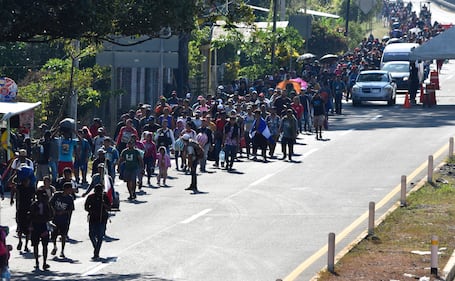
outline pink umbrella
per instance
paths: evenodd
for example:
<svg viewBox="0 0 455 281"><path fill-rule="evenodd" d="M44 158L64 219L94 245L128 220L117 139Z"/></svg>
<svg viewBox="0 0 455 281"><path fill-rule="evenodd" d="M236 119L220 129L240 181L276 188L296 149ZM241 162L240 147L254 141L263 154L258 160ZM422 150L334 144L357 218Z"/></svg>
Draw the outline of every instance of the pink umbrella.
<svg viewBox="0 0 455 281"><path fill-rule="evenodd" d="M299 76L298 78L290 79L290 81L292 81L300 83L301 87L302 90L306 90L307 88L307 82L301 78Z"/></svg>

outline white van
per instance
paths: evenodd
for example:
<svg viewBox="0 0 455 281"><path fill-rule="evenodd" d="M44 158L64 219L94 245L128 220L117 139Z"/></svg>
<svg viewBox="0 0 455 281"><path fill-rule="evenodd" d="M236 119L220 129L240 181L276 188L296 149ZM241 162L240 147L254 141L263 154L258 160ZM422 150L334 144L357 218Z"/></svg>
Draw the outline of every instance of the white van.
<svg viewBox="0 0 455 281"><path fill-rule="evenodd" d="M388 45L384 48L381 60L381 64L380 68L382 69L384 63L392 61L405 61L409 62L409 55L412 49L412 48L417 47L420 45L416 43L393 43L395 44L390 44Z"/></svg>

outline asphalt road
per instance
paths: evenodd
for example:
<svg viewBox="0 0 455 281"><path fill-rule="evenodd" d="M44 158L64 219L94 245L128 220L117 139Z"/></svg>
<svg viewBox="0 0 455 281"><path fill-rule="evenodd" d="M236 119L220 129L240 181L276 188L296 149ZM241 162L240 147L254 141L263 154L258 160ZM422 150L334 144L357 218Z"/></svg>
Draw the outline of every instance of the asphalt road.
<svg viewBox="0 0 455 281"><path fill-rule="evenodd" d="M211 173L200 176L200 189L207 193L195 195L183 190L191 179L180 172L171 170L170 188L146 188L135 203L121 202L121 211L116 213L108 227L108 234L112 239L104 244L101 252L102 262L90 262L92 252L87 233L88 229L82 199L78 199L70 230L71 241L66 250L67 259L56 258L50 261L51 272L33 272L33 254L13 251L11 266L15 280L206 280L272 280L289 277L285 280L308 280L327 262L324 253L328 233L333 232L339 237L345 237L337 245L337 252L367 227L366 221L360 220L357 227L351 225L367 211L370 201L378 202L400 183L400 175L409 175L454 135L454 121L455 98L451 91L455 86L451 79L455 64L444 65L441 77L442 90L438 94L438 106L427 108L417 106L407 109L402 107L403 97L399 98L398 105L391 107L381 103L370 103L354 108L349 104L345 105L344 115L331 117L329 132L324 132L325 141L315 141L314 136L304 135L299 139L296 159L302 163L292 163L275 160L267 164L247 161L235 163L236 173L212 169ZM2 200L1 219L3 224L14 225L14 209ZM128 197L124 184L117 182L122 198ZM295 279L290 273L300 266L305 269ZM378 212L377 217L388 208L386 203ZM15 245L16 239L12 233L8 240ZM393 202L399 199L395 195Z"/></svg>
<svg viewBox="0 0 455 281"><path fill-rule="evenodd" d="M102 261L91 262L92 250L88 235L88 227L82 199L78 199L70 230L71 243L67 244L66 259L50 258L51 271L33 271L34 262L32 253L20 253L14 249L10 262L14 280L166 280L210 281L217 280L262 281L283 278L287 280L308 280L326 264L325 250L328 233L335 232L339 240L336 248L338 252L367 227L366 220L359 219L367 212L370 200L378 203L399 184L401 175L415 175L414 182L425 173L413 173L432 154L447 143L449 138L454 135L455 85L453 78L455 63L445 64L440 77L442 90L437 93L438 105L431 108L416 106L409 109L402 107L403 97L399 97L397 106L389 107L382 103L369 103L355 108L345 103L344 115L331 117L329 131L323 133L324 141L316 141L313 135L302 135L296 148L298 164L274 160L269 163L250 162L245 159L234 164L235 172L231 173L217 169L210 169L210 173L199 176L201 194L193 195L183 189L189 185L190 177L171 168L168 188L145 188L134 203L121 201L121 211L114 214L108 226L109 242L104 243L101 251ZM14 226L14 209L6 200L1 202L1 223ZM378 210L377 217L399 198L395 195ZM117 188L124 200L127 196L125 185L117 180ZM18 241L12 232L7 241L15 246Z"/></svg>

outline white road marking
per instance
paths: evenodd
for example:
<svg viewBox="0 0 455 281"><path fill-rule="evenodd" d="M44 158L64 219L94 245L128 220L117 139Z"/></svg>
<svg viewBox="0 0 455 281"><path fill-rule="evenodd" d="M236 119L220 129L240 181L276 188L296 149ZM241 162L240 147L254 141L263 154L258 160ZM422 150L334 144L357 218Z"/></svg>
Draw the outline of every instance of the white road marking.
<svg viewBox="0 0 455 281"><path fill-rule="evenodd" d="M312 149L309 151L303 154L302 157L305 157L303 158L307 157L313 153L319 150L320 149L315 148L313 149Z"/></svg>
<svg viewBox="0 0 455 281"><path fill-rule="evenodd" d="M82 276L88 276L94 274L99 271L105 267L109 265L110 262L115 262L119 260L119 259L117 256L116 258L112 258L108 259L108 261L101 264L86 272L81 275Z"/></svg>
<svg viewBox="0 0 455 281"><path fill-rule="evenodd" d="M376 120L383 117L382 115L377 115L370 120Z"/></svg>
<svg viewBox="0 0 455 281"><path fill-rule="evenodd" d="M308 188L304 187L294 187L296 188L291 188L291 190L302 191L308 190Z"/></svg>
<svg viewBox="0 0 455 281"><path fill-rule="evenodd" d="M261 183L274 176L277 172L274 173L270 174L269 174L262 177L249 185L250 186L255 186Z"/></svg>
<svg viewBox="0 0 455 281"><path fill-rule="evenodd" d="M453 75L450 75L446 77L445 76L444 80L451 80L453 77Z"/></svg>
<svg viewBox="0 0 455 281"><path fill-rule="evenodd" d="M185 224L187 224L193 221L202 216L203 216L213 210L211 209L205 209L200 212L192 216L187 219L180 222L180 223Z"/></svg>
<svg viewBox="0 0 455 281"><path fill-rule="evenodd" d="M114 262L120 259L120 256L134 248L155 237L179 225L179 223L175 223L147 237L132 244L128 247L125 248L118 253L116 258L110 259ZM98 272L102 269L112 264L108 262L107 263L103 263L99 265L95 266L87 271L81 274L81 276L85 276L92 275ZM213 209L206 209L186 220L187 221L196 219L196 218L201 216L211 211ZM186 221L183 221L180 223L184 223Z"/></svg>

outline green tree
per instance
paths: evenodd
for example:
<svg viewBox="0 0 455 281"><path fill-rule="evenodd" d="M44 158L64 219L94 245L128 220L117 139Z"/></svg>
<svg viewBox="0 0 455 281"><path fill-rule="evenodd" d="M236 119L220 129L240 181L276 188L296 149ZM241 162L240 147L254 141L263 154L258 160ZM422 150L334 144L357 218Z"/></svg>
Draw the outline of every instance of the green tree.
<svg viewBox="0 0 455 281"><path fill-rule="evenodd" d="M0 42L29 42L44 41L63 38L70 39L80 39L85 38L96 41L103 40L110 40L112 35L134 36L139 35L145 35L151 38L163 36L163 27L169 28L173 33L190 32L194 26L194 18L198 11L197 7L205 1L173 0L155 0L151 1L143 0L92 0L70 1L38 0L4 0L0 12Z"/></svg>
<svg viewBox="0 0 455 281"><path fill-rule="evenodd" d="M280 67L288 67L293 68L293 63L303 48L304 41L297 31L291 27L284 29L278 28L275 35L269 30L258 30L253 33L249 41L242 41L241 48L240 64L241 66L239 73L239 75L247 77L251 79L255 79L259 77L263 77L268 74L272 74ZM275 36L276 42L276 47L275 51L276 59L275 65L271 65L271 42Z"/></svg>
<svg viewBox="0 0 455 281"><path fill-rule="evenodd" d="M0 76L7 76L19 83L30 73L38 70L51 58L58 57L62 58L66 55L63 49L63 45L61 42L45 43L35 44L20 42L15 43L6 43L0 44Z"/></svg>
<svg viewBox="0 0 455 281"><path fill-rule="evenodd" d="M19 99L23 101L34 102L41 101L43 105L35 111L36 116L35 121L37 123L45 121L52 124L65 116L70 94L72 59L69 55L66 59L51 59L38 71L30 73L26 78L27 84L19 87ZM109 71L97 65L80 69L73 69L73 82L78 94L78 110L81 120L99 107L102 100L105 100L110 93L108 89L106 81L109 81ZM83 50L89 55L85 56L81 56L81 65L84 60L90 59L91 52L86 49Z"/></svg>

